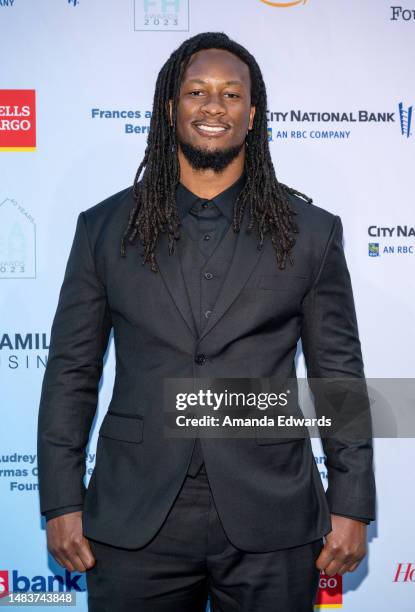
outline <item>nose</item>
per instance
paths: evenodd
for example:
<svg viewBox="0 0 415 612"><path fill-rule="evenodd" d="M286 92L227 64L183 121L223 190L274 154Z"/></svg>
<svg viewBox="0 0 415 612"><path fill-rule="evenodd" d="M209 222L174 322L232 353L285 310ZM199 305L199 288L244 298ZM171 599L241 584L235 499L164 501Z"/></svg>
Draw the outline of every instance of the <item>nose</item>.
<svg viewBox="0 0 415 612"><path fill-rule="evenodd" d="M212 115L216 115L220 114L222 115L226 113L226 107L223 101L218 94L210 94L204 101L204 102L201 106L201 111Z"/></svg>

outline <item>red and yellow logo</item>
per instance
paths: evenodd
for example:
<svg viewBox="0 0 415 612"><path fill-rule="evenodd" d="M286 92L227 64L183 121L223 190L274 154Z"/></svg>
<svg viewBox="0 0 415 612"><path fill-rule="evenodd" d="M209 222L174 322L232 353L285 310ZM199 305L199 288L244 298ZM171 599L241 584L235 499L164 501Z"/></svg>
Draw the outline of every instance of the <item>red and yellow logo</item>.
<svg viewBox="0 0 415 612"><path fill-rule="evenodd" d="M34 151L36 148L36 121L35 90L0 90L0 151Z"/></svg>
<svg viewBox="0 0 415 612"><path fill-rule="evenodd" d="M315 606L316 609L341 608L343 607L342 586L342 575L337 574L331 577L322 572L320 574L319 586Z"/></svg>
<svg viewBox="0 0 415 612"><path fill-rule="evenodd" d="M259 0L268 6L284 8L296 6L302 4L306 4L308 0L294 0L282 2L278 2L270 0Z"/></svg>

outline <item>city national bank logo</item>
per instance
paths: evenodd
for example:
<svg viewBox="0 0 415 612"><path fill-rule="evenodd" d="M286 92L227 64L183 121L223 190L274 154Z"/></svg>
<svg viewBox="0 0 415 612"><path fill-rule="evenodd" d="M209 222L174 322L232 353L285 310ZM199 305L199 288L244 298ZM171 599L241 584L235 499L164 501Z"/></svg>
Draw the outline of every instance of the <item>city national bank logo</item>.
<svg viewBox="0 0 415 612"><path fill-rule="evenodd" d="M269 6L280 8L287 8L300 5L304 5L306 4L308 0L300 0L282 1L276 2L278 1L266 0L260 0L260 2Z"/></svg>
<svg viewBox="0 0 415 612"><path fill-rule="evenodd" d="M279 110L267 110L268 134L268 141L271 142L283 139L291 139L302 140L306 139L317 140L348 140L356 129L363 129L367 126L382 126L399 123L399 132L406 138L412 135L411 129L413 108L412 106L405 107L401 101L395 111L380 110L381 111L364 108L357 110L347 110L335 111L325 110L315 111L299 109Z"/></svg>
<svg viewBox="0 0 415 612"><path fill-rule="evenodd" d="M34 151L36 148L36 117L35 90L0 90L0 151Z"/></svg>
<svg viewBox="0 0 415 612"><path fill-rule="evenodd" d="M402 135L408 137L411 135L411 131L412 117L413 107L411 106L405 108L402 102L399 105L399 113L401 132Z"/></svg>
<svg viewBox="0 0 415 612"><path fill-rule="evenodd" d="M0 279L31 279L36 278L36 226L33 218L17 201L7 198L0 203Z"/></svg>
<svg viewBox="0 0 415 612"><path fill-rule="evenodd" d="M388 241L383 243L377 242L368 242L368 253L369 257L378 257L382 255L402 255L406 256L415 254L415 226L406 225L388 226L382 226L372 225L368 227L368 235L372 238L383 238Z"/></svg>
<svg viewBox="0 0 415 612"><path fill-rule="evenodd" d="M189 0L134 0L134 31L189 31Z"/></svg>
<svg viewBox="0 0 415 612"><path fill-rule="evenodd" d="M18 570L0 570L0 597L4 597L11 593L23 593L31 591L39 593L44 592L68 592L72 591L79 592L83 592L86 590L81 583L85 580L84 576L79 573L72 575L69 571L65 569L64 575L45 575L47 576L38 575L31 577L19 574Z"/></svg>
<svg viewBox="0 0 415 612"><path fill-rule="evenodd" d="M327 576L323 570L320 574L319 584L319 588L316 599L315 607L316 609L327 608L343 608L343 593L342 576L338 573L333 576Z"/></svg>
<svg viewBox="0 0 415 612"><path fill-rule="evenodd" d="M380 253L379 252L379 243L369 243L368 248L368 255L371 257L378 257Z"/></svg>

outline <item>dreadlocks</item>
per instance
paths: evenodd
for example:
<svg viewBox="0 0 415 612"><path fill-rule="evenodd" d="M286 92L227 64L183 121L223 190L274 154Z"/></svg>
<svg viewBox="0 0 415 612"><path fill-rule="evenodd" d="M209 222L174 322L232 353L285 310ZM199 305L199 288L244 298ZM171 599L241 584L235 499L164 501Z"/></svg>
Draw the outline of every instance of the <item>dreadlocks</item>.
<svg viewBox="0 0 415 612"><path fill-rule="evenodd" d="M270 233L272 244L275 249L278 267L284 270L287 257L293 265L291 251L296 241L292 234L299 231L294 219L295 212L290 207L288 194L294 194L311 203L311 198L279 182L276 177L269 150L266 113L267 107L266 90L261 71L254 57L243 47L224 34L207 32L185 40L171 55L158 74L153 101L153 109L145 154L134 178L133 193L135 204L130 213L128 223L121 241L121 255L125 257L125 240L132 244L138 235L144 248L143 265L149 261L153 272L158 271L154 253L159 234L167 231L169 252L174 252L174 243L180 236L181 223L175 200L175 191L181 175L177 153L176 130L177 107L182 79L187 65L192 55L197 51L214 48L229 51L238 57L249 67L251 84L251 106L257 106L253 125L246 138L245 169L247 180L234 205L233 216L233 230L238 233L246 206L249 202L249 218L248 232L255 228L259 238L258 248L262 248L265 234ZM171 98L173 102L172 117L170 122L168 102Z"/></svg>

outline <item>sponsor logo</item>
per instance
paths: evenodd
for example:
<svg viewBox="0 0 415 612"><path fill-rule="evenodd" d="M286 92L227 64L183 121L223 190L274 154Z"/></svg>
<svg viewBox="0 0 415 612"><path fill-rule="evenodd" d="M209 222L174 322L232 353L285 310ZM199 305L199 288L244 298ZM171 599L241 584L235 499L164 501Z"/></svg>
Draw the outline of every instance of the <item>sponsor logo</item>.
<svg viewBox="0 0 415 612"><path fill-rule="evenodd" d="M0 597L3 597L10 592L14 593L18 592L22 593L30 591L41 592L64 592L71 591L82 592L86 590L78 583L83 578L82 574L71 575L69 571L65 569L64 576L60 575L46 575L48 576L37 575L33 577L29 577L19 573L18 570L0 570Z"/></svg>
<svg viewBox="0 0 415 612"><path fill-rule="evenodd" d="M399 255L411 255L415 254L415 242L411 243L402 242L402 239L415 239L415 227L410 225L382 226L372 225L368 227L368 235L372 238L388 238L392 240L392 243L369 242L368 247L369 247L368 254L371 257L378 257L383 254L384 255L390 254Z"/></svg>
<svg viewBox="0 0 415 612"><path fill-rule="evenodd" d="M0 487L3 483L10 493L21 494L36 492L39 490L38 475L38 467L36 461L37 457L36 453L16 451L9 454L3 453L0 454ZM96 459L96 452L86 452L85 471L85 486L88 486L88 482L93 472Z"/></svg>
<svg viewBox="0 0 415 612"><path fill-rule="evenodd" d="M7 198L0 203L0 279L11 279L36 278L36 226L33 218L18 202L13 199Z"/></svg>
<svg viewBox="0 0 415 612"><path fill-rule="evenodd" d="M9 591L8 576L8 571L4 570L0 570L0 598L3 597L7 596Z"/></svg>
<svg viewBox="0 0 415 612"><path fill-rule="evenodd" d="M399 105L399 114L401 130L401 135L408 137L411 135L411 129L412 117L413 107L412 106L404 108L402 101Z"/></svg>
<svg viewBox="0 0 415 612"><path fill-rule="evenodd" d="M79 0L67 0L68 2L68 4L70 4L75 7L76 6L79 4Z"/></svg>
<svg viewBox="0 0 415 612"><path fill-rule="evenodd" d="M379 243L369 243L368 248L368 255L371 257L378 257L379 255Z"/></svg>
<svg viewBox="0 0 415 612"><path fill-rule="evenodd" d="M14 4L15 0L0 0L0 8L3 7L12 7Z"/></svg>
<svg viewBox="0 0 415 612"><path fill-rule="evenodd" d="M390 20L395 21L415 21L415 9L408 9L401 6L390 6L391 11L391 15Z"/></svg>
<svg viewBox="0 0 415 612"><path fill-rule="evenodd" d="M415 563L398 563L394 577L392 582L410 582L415 583Z"/></svg>
<svg viewBox="0 0 415 612"><path fill-rule="evenodd" d="M398 111L376 111L365 109L361 109L353 111L305 111L301 109L294 109L279 111L267 110L267 118L268 124L279 124L276 128L269 126L268 131L268 142L284 139L304 139L327 140L339 139L348 140L351 136L352 130L361 125L378 125L393 124L399 122L401 135L405 137L411 136L412 106L405 107L401 101L398 105ZM309 125L316 125L315 129L307 129Z"/></svg>
<svg viewBox="0 0 415 612"><path fill-rule="evenodd" d="M139 134L148 136L150 128L150 122L152 111L150 110L126 109L111 109L91 108L91 119L96 120L124 120L122 125L124 134ZM134 123L130 122L135 119Z"/></svg>
<svg viewBox="0 0 415 612"><path fill-rule="evenodd" d="M35 90L0 90L0 151L34 151L36 148L36 119Z"/></svg>
<svg viewBox="0 0 415 612"><path fill-rule="evenodd" d="M260 0L262 3L272 7L283 8L288 8L299 5L304 5L306 4L308 0L298 0L282 1L264 0Z"/></svg>
<svg viewBox="0 0 415 612"><path fill-rule="evenodd" d="M272 128L268 128L268 142L273 142L274 140L289 139L312 139L318 140L349 139L351 132L350 130L276 130L274 133Z"/></svg>
<svg viewBox="0 0 415 612"><path fill-rule="evenodd" d="M37 369L42 369L46 367L49 347L48 334L43 332L11 333L4 333L0 332L0 366L11 370L15 370L19 368L30 369L33 367Z"/></svg>
<svg viewBox="0 0 415 612"><path fill-rule="evenodd" d="M134 30L139 31L189 31L189 0L134 0Z"/></svg>
<svg viewBox="0 0 415 612"><path fill-rule="evenodd" d="M326 575L324 571L320 572L319 587L316 599L315 608L339 608L343 607L342 582L342 576L338 574L331 576Z"/></svg>

